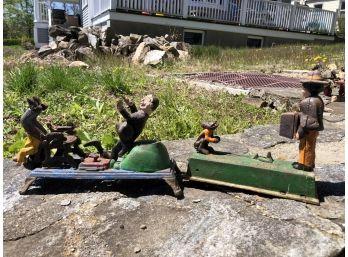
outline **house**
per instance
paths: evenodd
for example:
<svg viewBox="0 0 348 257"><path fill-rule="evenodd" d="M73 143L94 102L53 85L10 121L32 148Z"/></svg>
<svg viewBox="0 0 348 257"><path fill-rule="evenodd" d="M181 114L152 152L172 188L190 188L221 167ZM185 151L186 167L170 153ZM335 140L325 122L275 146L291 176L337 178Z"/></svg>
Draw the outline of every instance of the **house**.
<svg viewBox="0 0 348 257"><path fill-rule="evenodd" d="M296 4L294 3L306 5L309 7L314 8L336 12L338 11L340 16L344 15L345 11L345 0L296 0L291 2L293 3L291 4Z"/></svg>
<svg viewBox="0 0 348 257"><path fill-rule="evenodd" d="M47 44L49 42L48 27L54 25L59 25L67 27L72 26L80 26L83 24L80 20L80 0L63 0L55 1L37 0L33 0L34 18L34 37L35 47L39 48L43 45Z"/></svg>
<svg viewBox="0 0 348 257"><path fill-rule="evenodd" d="M337 12L291 4L289 0L279 1L265 0L80 0L81 7L80 11L82 26L110 26L115 33L122 34L136 33L154 36L168 34L177 36L177 40L183 40L192 44L231 46L252 46L256 47L269 46L273 44L297 42L313 42L317 41L330 42L334 40ZM48 7L47 14L40 14L43 8L34 9L38 11L37 17L46 18L46 28L52 24L52 15L53 11L51 1L33 0L37 3L45 2ZM39 24L41 19L37 19L35 24ZM68 0L72 3L76 3L76 0Z"/></svg>

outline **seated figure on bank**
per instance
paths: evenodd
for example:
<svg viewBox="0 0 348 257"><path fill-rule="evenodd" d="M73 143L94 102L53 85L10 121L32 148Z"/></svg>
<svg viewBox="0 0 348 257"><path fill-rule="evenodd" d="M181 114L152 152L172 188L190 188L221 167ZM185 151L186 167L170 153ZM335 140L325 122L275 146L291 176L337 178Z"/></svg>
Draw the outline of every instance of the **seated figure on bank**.
<svg viewBox="0 0 348 257"><path fill-rule="evenodd" d="M26 142L23 148L21 148L19 152L13 159L19 165L25 162L28 155L33 155L37 153L42 142L45 138L47 134L47 131L40 122L37 121L37 117L42 113L42 111L46 110L48 106L42 103L39 97L34 96L34 97L26 99L29 105L29 107L21 117L20 122L27 134Z"/></svg>

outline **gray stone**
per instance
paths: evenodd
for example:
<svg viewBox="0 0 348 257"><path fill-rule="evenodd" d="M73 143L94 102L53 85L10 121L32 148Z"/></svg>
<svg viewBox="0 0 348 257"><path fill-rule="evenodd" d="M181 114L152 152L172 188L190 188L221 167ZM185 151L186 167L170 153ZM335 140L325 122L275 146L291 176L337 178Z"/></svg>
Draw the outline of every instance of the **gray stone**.
<svg viewBox="0 0 348 257"><path fill-rule="evenodd" d="M75 39L73 42L72 39L69 43L69 47L68 45L69 50L73 51L73 52L81 46L79 43L75 42Z"/></svg>
<svg viewBox="0 0 348 257"><path fill-rule="evenodd" d="M41 47L40 48L38 51L38 56L41 58L43 58L48 55L54 52L54 51L50 46L46 45L45 45Z"/></svg>
<svg viewBox="0 0 348 257"><path fill-rule="evenodd" d="M69 42L70 38L71 37L65 36L57 36L55 39L55 40L58 44L62 41L64 41Z"/></svg>
<svg viewBox="0 0 348 257"><path fill-rule="evenodd" d="M170 46L173 46L174 47L178 50L184 51L184 43L182 42L170 42Z"/></svg>
<svg viewBox="0 0 348 257"><path fill-rule="evenodd" d="M188 52L186 51L178 50L179 55L179 59L184 61L188 59L190 58L188 57L190 57Z"/></svg>
<svg viewBox="0 0 348 257"><path fill-rule="evenodd" d="M49 36L54 37L52 38L56 38L58 36L71 36L71 32L70 30L57 25L54 25L49 28Z"/></svg>
<svg viewBox="0 0 348 257"><path fill-rule="evenodd" d="M317 142L323 143L324 142L338 142L342 140L345 136L345 131L341 129L329 128L327 128L322 131L319 132L319 136L317 140Z"/></svg>
<svg viewBox="0 0 348 257"><path fill-rule="evenodd" d="M249 145L266 149L276 145L278 144L295 142L294 141L294 140L279 136L279 125L268 125L264 126L259 126L248 129L245 130L242 136L242 141Z"/></svg>
<svg viewBox="0 0 348 257"><path fill-rule="evenodd" d="M146 225L141 225L140 228L144 230L148 228L147 227Z"/></svg>
<svg viewBox="0 0 348 257"><path fill-rule="evenodd" d="M111 40L111 44L115 46L119 45L118 44L118 38L114 38Z"/></svg>
<svg viewBox="0 0 348 257"><path fill-rule="evenodd" d="M67 49L69 46L69 42L64 41L60 41L62 42L59 42L58 47L60 49Z"/></svg>
<svg viewBox="0 0 348 257"><path fill-rule="evenodd" d="M87 34L83 31L80 31L78 35L78 42L81 44L87 45L89 42Z"/></svg>
<svg viewBox="0 0 348 257"><path fill-rule="evenodd" d="M163 58L165 58L165 51L157 50L151 50L145 55L144 62L145 65L157 65L161 63L163 63Z"/></svg>
<svg viewBox="0 0 348 257"><path fill-rule="evenodd" d="M114 35L114 34L111 29L111 27L104 27L106 28L102 28L100 34L100 38L104 46L109 46L111 45L111 41Z"/></svg>
<svg viewBox="0 0 348 257"><path fill-rule="evenodd" d="M112 54L112 50L111 47L105 46L99 46L100 53L101 52L104 54L108 55Z"/></svg>
<svg viewBox="0 0 348 257"><path fill-rule="evenodd" d="M266 94L265 90L263 89L251 89L248 95L249 97L256 98L260 98L264 99Z"/></svg>
<svg viewBox="0 0 348 257"><path fill-rule="evenodd" d="M142 251L141 250L139 247L135 247L134 249L134 253L138 253Z"/></svg>
<svg viewBox="0 0 348 257"><path fill-rule="evenodd" d="M73 60L75 56L74 57L74 53L71 50L67 49L63 49L61 50L56 54L63 57L64 57L64 58L69 60ZM51 57L50 55L49 57Z"/></svg>
<svg viewBox="0 0 348 257"><path fill-rule="evenodd" d="M70 63L68 67L72 68L73 67L88 68L89 68L89 65L84 62L80 61L74 61Z"/></svg>
<svg viewBox="0 0 348 257"><path fill-rule="evenodd" d="M133 44L140 44L142 41L143 37L141 35L135 34L130 34L130 36L129 36L132 43Z"/></svg>
<svg viewBox="0 0 348 257"><path fill-rule="evenodd" d="M51 41L50 43L49 41L49 46L52 50L56 50L57 48L58 47L56 42L55 41Z"/></svg>
<svg viewBox="0 0 348 257"><path fill-rule="evenodd" d="M92 49L89 47L81 47L75 50L75 54L77 59L82 61L86 59L87 58L93 57L94 54L93 53Z"/></svg>
<svg viewBox="0 0 348 257"><path fill-rule="evenodd" d="M71 201L67 199L60 202L61 207L62 206L67 206L71 204Z"/></svg>
<svg viewBox="0 0 348 257"><path fill-rule="evenodd" d="M91 49L96 49L100 46L100 42L98 38L93 34L89 33L88 35L87 33L88 41L89 45L93 48Z"/></svg>
<svg viewBox="0 0 348 257"><path fill-rule="evenodd" d="M171 46L164 46L162 47L161 48L161 49L167 52L168 54L168 52L172 54L175 58L179 57L180 55L178 51L175 47Z"/></svg>
<svg viewBox="0 0 348 257"><path fill-rule="evenodd" d="M136 64L141 62L144 61L145 56L148 51L150 51L150 48L145 46L145 43L143 42L141 43L140 43L135 52L133 57L132 58L132 62Z"/></svg>
<svg viewBox="0 0 348 257"><path fill-rule="evenodd" d="M159 44L157 40L153 39L154 38L146 37L148 38L144 38L143 41L144 43L145 41L145 45L149 47L150 47L151 50L161 50L161 45Z"/></svg>

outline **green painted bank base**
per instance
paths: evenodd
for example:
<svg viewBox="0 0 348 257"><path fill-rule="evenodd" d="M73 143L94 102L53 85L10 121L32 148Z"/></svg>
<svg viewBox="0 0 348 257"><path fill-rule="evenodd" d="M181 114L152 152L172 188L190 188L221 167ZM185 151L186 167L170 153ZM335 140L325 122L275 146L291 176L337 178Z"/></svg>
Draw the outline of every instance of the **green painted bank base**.
<svg viewBox="0 0 348 257"><path fill-rule="evenodd" d="M294 169L291 162L278 160L270 162L265 158L254 159L253 156L243 155L242 156L229 154L223 155L206 155L195 153L190 158L188 164L188 172L189 180L209 183L243 189L284 198L286 198L319 205L319 201L317 197L314 173Z"/></svg>
<svg viewBox="0 0 348 257"><path fill-rule="evenodd" d="M126 157L116 162L112 162L110 165L111 168L117 169L128 170L138 172L143 172L150 173L170 168L170 163L171 163L169 155L167 150L165 146L160 142L152 142L154 143L142 144L134 147Z"/></svg>

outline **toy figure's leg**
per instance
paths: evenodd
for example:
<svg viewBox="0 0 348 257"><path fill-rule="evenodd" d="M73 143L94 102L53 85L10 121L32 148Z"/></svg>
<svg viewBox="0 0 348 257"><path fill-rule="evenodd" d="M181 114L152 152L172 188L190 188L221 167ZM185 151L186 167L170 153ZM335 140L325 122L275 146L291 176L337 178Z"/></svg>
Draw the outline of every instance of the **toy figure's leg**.
<svg viewBox="0 0 348 257"><path fill-rule="evenodd" d="M111 159L117 160L119 155L119 153L122 149L122 144L120 140L116 145L112 148Z"/></svg>
<svg viewBox="0 0 348 257"><path fill-rule="evenodd" d="M307 135L303 138L300 140L299 149L299 153L298 168L301 169L310 171L314 169L313 168L315 164L315 151L316 139L318 136L319 132L317 131L309 131Z"/></svg>
<svg viewBox="0 0 348 257"><path fill-rule="evenodd" d="M81 144L81 140L79 138L74 144L72 148L72 152L75 154L76 154L81 157L86 157L86 154L84 152L79 146Z"/></svg>
<svg viewBox="0 0 348 257"><path fill-rule="evenodd" d="M202 140L202 141L199 145L197 149L198 152L204 154L208 154L211 152L208 149L208 144L209 142L205 140Z"/></svg>
<svg viewBox="0 0 348 257"><path fill-rule="evenodd" d="M18 163L24 163L27 155L32 155L38 152L38 151L41 141L31 136L28 136L25 145L20 151L15 158Z"/></svg>
<svg viewBox="0 0 348 257"><path fill-rule="evenodd" d="M116 159L112 157L121 156L122 156L129 151L133 147L135 139L134 136L134 130L132 126L128 125L128 124L123 123L119 126L118 126L117 130L120 140L118 144L113 148L112 154L111 158L116 160ZM116 147L117 145L117 149Z"/></svg>

